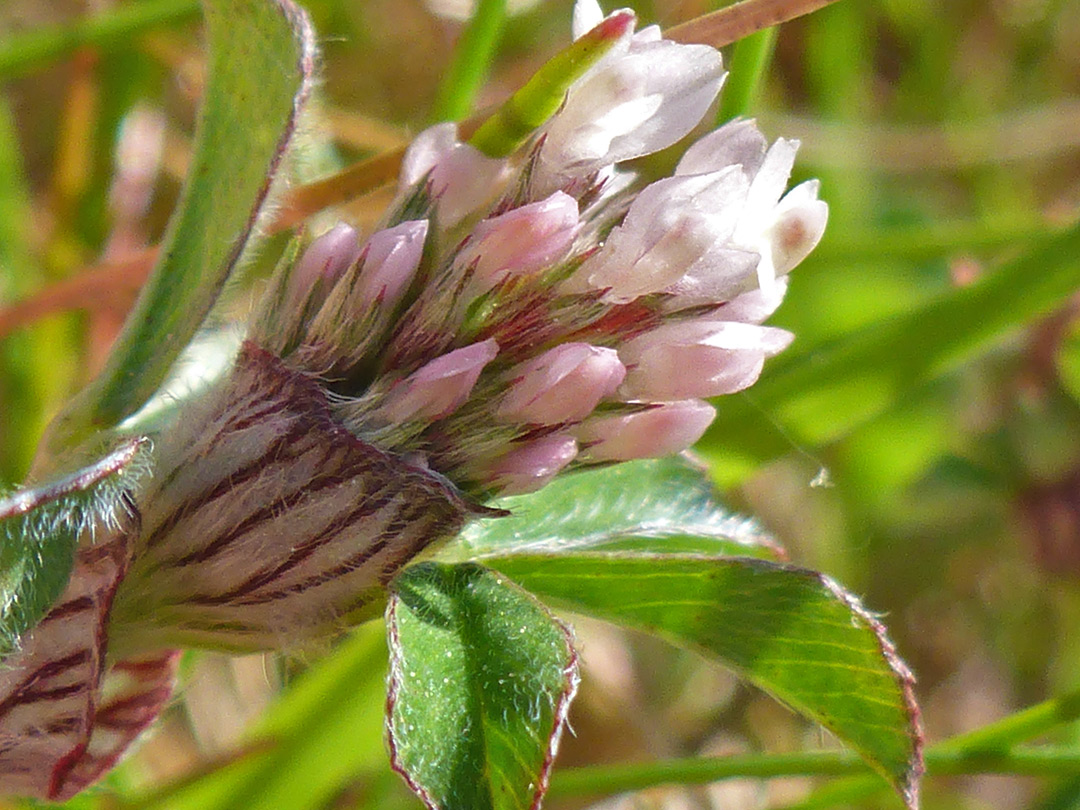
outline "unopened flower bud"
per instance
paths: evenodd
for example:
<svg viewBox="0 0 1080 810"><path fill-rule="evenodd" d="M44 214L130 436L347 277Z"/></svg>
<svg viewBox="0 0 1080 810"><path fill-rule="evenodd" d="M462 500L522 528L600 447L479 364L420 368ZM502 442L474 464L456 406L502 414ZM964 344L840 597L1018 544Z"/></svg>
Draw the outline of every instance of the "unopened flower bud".
<svg viewBox="0 0 1080 810"><path fill-rule="evenodd" d="M591 418L574 430L575 434L591 461L619 461L659 457L680 452L688 448L702 436L715 415L715 409L705 401L693 399L682 401L662 403L636 413Z"/></svg>
<svg viewBox="0 0 1080 810"><path fill-rule="evenodd" d="M504 184L507 161L488 157L468 144L458 141L456 124L442 123L431 127L419 134L406 151L401 168L400 184L403 189L409 189L426 177L432 198L436 201L438 222L441 227L451 227L495 197Z"/></svg>
<svg viewBox="0 0 1080 810"><path fill-rule="evenodd" d="M393 227L374 233L366 244L364 265L359 284L359 295L362 302L369 306L377 303L389 311L395 306L413 278L421 259L428 230L428 220L416 220L403 222Z"/></svg>
<svg viewBox="0 0 1080 810"><path fill-rule="evenodd" d="M489 476L502 495L522 494L538 490L550 481L576 457L578 446L576 440L571 436L559 434L536 439L506 454L491 469Z"/></svg>
<svg viewBox="0 0 1080 810"><path fill-rule="evenodd" d="M611 395L623 380L626 371L615 350L582 343L565 343L513 369L509 375L512 381L506 395L495 412L500 421L542 424L557 424L582 420L591 413L603 398Z"/></svg>
<svg viewBox="0 0 1080 810"><path fill-rule="evenodd" d="M753 384L761 373L765 358L777 354L790 344L794 336L785 330L745 323L695 320L666 324L627 342L620 350L620 356L630 369L621 392L626 398L640 400L673 400L694 397L710 397L737 392Z"/></svg>
<svg viewBox="0 0 1080 810"><path fill-rule="evenodd" d="M289 300L292 307L303 306L312 294L322 300L331 288L350 266L358 260L361 254L361 248L356 230L344 223L339 223L315 239L302 254L289 280L290 291ZM312 301L316 306L320 301Z"/></svg>
<svg viewBox="0 0 1080 810"><path fill-rule="evenodd" d="M501 215L480 222L474 229L472 240L457 260L460 267L465 267L475 262L474 279L479 289L485 291L509 275L526 276L548 268L564 257L576 234L578 222L578 205L577 200L558 190L544 200L519 207Z"/></svg>
<svg viewBox="0 0 1080 810"><path fill-rule="evenodd" d="M417 420L422 419L435 420L447 415L457 409L469 396L482 370L498 354L498 345L493 338L446 353L434 359L394 387L387 396L387 400L381 411L383 417L391 421Z"/></svg>

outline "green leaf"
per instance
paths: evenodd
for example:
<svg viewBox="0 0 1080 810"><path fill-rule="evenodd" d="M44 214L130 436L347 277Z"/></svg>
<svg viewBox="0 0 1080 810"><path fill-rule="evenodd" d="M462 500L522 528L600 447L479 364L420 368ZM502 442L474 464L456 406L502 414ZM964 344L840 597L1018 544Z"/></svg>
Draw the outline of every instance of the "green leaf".
<svg viewBox="0 0 1080 810"><path fill-rule="evenodd" d="M252 237L260 211L280 170L300 112L311 90L315 53L314 38L306 15L288 0L204 0L210 61L195 152L188 181L161 247L160 258L102 373L58 418L50 444L54 451L78 444L98 429L111 427L143 405L162 383L172 365L203 322Z"/></svg>
<svg viewBox="0 0 1080 810"><path fill-rule="evenodd" d="M911 390L980 353L1011 332L1067 301L1080 283L1080 231L1080 225L1046 238L1034 249L971 285L950 291L940 297L822 345L796 346L771 362L760 380L746 393L717 400L718 416L697 449L724 470L723 477L731 483L762 462L783 454L798 444L820 445L835 440L875 416L903 403Z"/></svg>
<svg viewBox="0 0 1080 810"><path fill-rule="evenodd" d="M692 556L630 555L577 552L563 555L538 554L509 556L489 560L490 565L554 605L654 633L715 659L836 734L897 787L910 806L915 806L921 762L921 732L912 690L914 680L886 636L883 626L849 593L820 573L762 560Z"/></svg>
<svg viewBox="0 0 1080 810"><path fill-rule="evenodd" d="M472 810L536 808L542 799L563 722L577 684L577 662L569 632L533 598L502 577L475 564L447 565L424 563L407 568L395 581L387 616L391 655L390 689L387 704L392 763L429 808L441 810Z"/></svg>
<svg viewBox="0 0 1080 810"><path fill-rule="evenodd" d="M510 516L474 522L467 527L460 539L440 554L442 559L465 560L514 551L550 551L576 549L641 551L659 553L695 552L716 555L736 554L775 558L784 554L780 548L753 520L732 513L720 504L705 472L683 456L636 461L561 477L534 494L504 498L491 505L510 511Z"/></svg>
<svg viewBox="0 0 1080 810"><path fill-rule="evenodd" d="M121 499L144 471L143 456L146 442L141 439L131 439L93 464L40 488L19 490L0 500L0 657L15 648L21 635L31 629L61 595L71 573L77 541L83 531L115 524L119 512L125 509Z"/></svg>

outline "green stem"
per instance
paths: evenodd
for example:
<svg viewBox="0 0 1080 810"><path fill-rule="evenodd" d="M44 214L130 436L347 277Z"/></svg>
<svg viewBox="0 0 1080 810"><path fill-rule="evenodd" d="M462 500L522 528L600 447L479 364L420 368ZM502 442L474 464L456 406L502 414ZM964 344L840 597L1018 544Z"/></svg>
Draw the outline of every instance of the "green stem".
<svg viewBox="0 0 1080 810"><path fill-rule="evenodd" d="M112 11L58 26L34 30L6 37L0 43L0 79L6 79L26 72L41 64L65 55L82 46L108 47L115 43L126 41L145 30L197 18L199 11L199 0L145 0L141 2L124 4Z"/></svg>
<svg viewBox="0 0 1080 810"><path fill-rule="evenodd" d="M479 0L475 11L459 40L452 62L440 85L432 117L434 121L454 121L463 119L472 112L477 95L487 76L499 42L506 15L506 0Z"/></svg>
<svg viewBox="0 0 1080 810"><path fill-rule="evenodd" d="M973 757L1008 757L1020 754L1027 756L1035 752L1007 752L1008 747L1042 735L1061 725L1080 720L1080 689L1039 704L971 732L955 736L932 747L925 755L929 772L934 773L930 766L937 758L960 757L966 755ZM819 808L834 807L837 803L860 801L883 790L882 780L872 777L861 777L827 785L816 791L804 800L784 808L784 810L815 810ZM1069 772L1064 768L1060 770L1051 770L1049 775L1065 775ZM1023 773L1018 770L1004 772Z"/></svg>
<svg viewBox="0 0 1080 810"><path fill-rule="evenodd" d="M732 778L770 778L800 776L856 776L860 779L830 785L789 810L823 807L834 800L863 798L886 787L880 777L868 775L869 767L856 755L843 751L788 754L750 754L711 758L691 758L658 762L589 766L556 772L549 795L555 798L620 793L666 784L701 784ZM1045 702L974 731L956 736L929 749L925 757L928 775L1007 774L1034 776L1054 776L1080 774L1080 750L1047 747L1009 750L1011 746L1039 736L1064 723L1080 719L1080 692L1075 692Z"/></svg>
<svg viewBox="0 0 1080 810"><path fill-rule="evenodd" d="M495 157L507 157L557 111L564 101L567 89L606 53L617 42L632 29L635 19L631 12L623 10L611 14L591 31L583 35L547 62L489 118L481 125L469 140L470 144L488 156Z"/></svg>
<svg viewBox="0 0 1080 810"><path fill-rule="evenodd" d="M704 784L732 778L775 778L801 776L851 776L869 774L869 767L855 755L845 752L815 752L810 753L771 755L748 754L716 758L693 758L625 765L581 767L555 773L549 796L557 798L591 795L604 795L640 790L666 784ZM931 751L926 758L927 774L939 776L986 774L1005 774L1031 776L1056 776L1080 774L1080 750L1040 749L1005 751ZM886 784L878 777L874 776L865 781L873 790L884 789Z"/></svg>
<svg viewBox="0 0 1080 810"><path fill-rule="evenodd" d="M729 68L729 76L722 95L717 117L717 123L721 124L734 118L751 113L756 104L763 78L774 51L778 28L774 27L759 31L735 43L732 50Z"/></svg>
<svg viewBox="0 0 1080 810"><path fill-rule="evenodd" d="M933 752L946 752L1001 751L1013 745L1042 735L1061 725L1080 719L1080 689L1046 701L1006 717L996 722L970 732L955 736L934 746Z"/></svg>

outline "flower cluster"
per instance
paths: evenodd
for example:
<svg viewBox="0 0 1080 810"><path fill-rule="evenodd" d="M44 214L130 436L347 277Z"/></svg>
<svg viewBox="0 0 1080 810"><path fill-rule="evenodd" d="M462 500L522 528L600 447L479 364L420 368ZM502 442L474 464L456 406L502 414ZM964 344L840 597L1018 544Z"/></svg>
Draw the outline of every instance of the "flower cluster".
<svg viewBox="0 0 1080 810"><path fill-rule="evenodd" d="M676 453L699 439L715 413L705 398L736 392L755 382L765 359L787 346L791 334L761 324L783 298L785 274L807 255L822 235L827 213L813 180L784 193L798 144L781 139L770 147L751 121L737 120L703 137L687 149L672 176L646 183L625 162L664 149L687 135L709 108L725 76L715 49L666 42L654 27L634 33L626 24L615 47L571 88L563 108L515 158L493 159L457 139L452 123L422 132L405 157L399 198L385 224L365 241L343 224L316 239L291 271L279 275L251 338L294 370L323 379L335 418L354 435L393 454L419 459L472 498L536 490L565 468ZM574 21L578 35L602 21L596 4L580 3Z"/></svg>
<svg viewBox="0 0 1080 810"><path fill-rule="evenodd" d="M287 255L269 285L230 373L215 389L179 408L180 417L156 436L154 477L130 506L135 519L109 543L81 551L67 594L25 642L20 659L0 679L0 738L35 738L34 747L0 749L0 789L52 798L68 797L98 777L163 706L176 664L171 648L187 644L239 650L285 647L372 616L383 607L387 583L410 559L457 533L495 495L534 491L565 470L680 452L699 439L715 415L706 399L744 389L757 379L765 359L784 349L792 335L761 323L780 305L789 271L818 243L828 214L813 181L785 191L798 144L780 139L770 146L751 121L735 120L693 142L667 178L650 178L632 161L670 147L690 134L711 107L725 76L717 50L665 41L655 27L635 32L631 11L604 16L593 0L583 0L574 11L575 37L599 30L612 41L606 53L571 86L559 111L514 154L494 159L459 138L453 123L422 132L405 155L397 197L379 228L366 237L341 224ZM72 661L62 666L51 658L61 632ZM53 692L72 704L57 716Z"/></svg>

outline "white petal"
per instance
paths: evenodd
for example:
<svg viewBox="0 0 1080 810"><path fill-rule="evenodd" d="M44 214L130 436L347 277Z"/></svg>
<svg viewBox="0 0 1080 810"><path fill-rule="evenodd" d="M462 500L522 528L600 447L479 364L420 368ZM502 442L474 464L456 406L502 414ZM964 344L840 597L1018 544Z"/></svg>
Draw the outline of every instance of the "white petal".
<svg viewBox="0 0 1080 810"><path fill-rule="evenodd" d="M577 0L573 9L572 22L572 35L574 40L578 39L597 25L604 19L604 14L597 0Z"/></svg>
<svg viewBox="0 0 1080 810"><path fill-rule="evenodd" d="M744 217L739 226L737 240L745 245L747 236L751 240L771 221L772 212L785 188L793 166L799 142L780 138L769 149L759 170L753 178L747 198Z"/></svg>
<svg viewBox="0 0 1080 810"><path fill-rule="evenodd" d="M757 173L765 156L768 144L753 120L736 119L701 138L688 148L680 160L675 171L675 175L695 174L718 170L730 165L741 165L751 178Z"/></svg>

